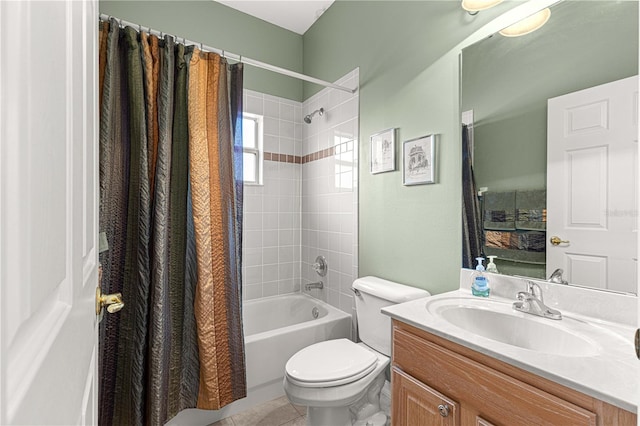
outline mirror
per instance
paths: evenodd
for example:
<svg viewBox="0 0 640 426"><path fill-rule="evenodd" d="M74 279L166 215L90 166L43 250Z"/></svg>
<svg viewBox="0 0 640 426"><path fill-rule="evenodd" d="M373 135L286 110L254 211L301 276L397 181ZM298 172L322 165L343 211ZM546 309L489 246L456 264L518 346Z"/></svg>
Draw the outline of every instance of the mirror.
<svg viewBox="0 0 640 426"><path fill-rule="evenodd" d="M598 1L562 1L551 6L551 18L541 29L521 37L505 37L497 33L464 49L461 58L461 110L463 119L472 122L471 136L473 168L477 191L488 190L479 197L481 222L483 226L492 220L486 216L498 210L488 209L485 203L496 201L496 194L532 194L533 198L545 200L549 195L547 185L547 100L585 89L638 75L638 1ZM546 223L542 229L534 227L522 232L521 237L528 232L530 240L520 241L521 244L542 245L536 255L518 257L518 250L510 251L516 254L513 260L506 260L507 256L498 256L496 263L499 273L545 279L549 278L550 235L545 232ZM592 286L589 279L604 268L615 269L613 265L600 265L576 262L571 264L552 265L564 269L565 276L572 284ZM611 290L636 293L636 267L630 279L616 279L616 285L598 286ZM617 213L627 215L629 222L637 223L637 210L636 206ZM632 262L637 262L637 244L634 236L634 245L624 255ZM543 201L535 211L540 217L554 214ZM637 173L637 132L633 157L632 173ZM486 229L481 234L486 239ZM472 110L472 120L468 118ZM637 109L637 91L635 97Z"/></svg>

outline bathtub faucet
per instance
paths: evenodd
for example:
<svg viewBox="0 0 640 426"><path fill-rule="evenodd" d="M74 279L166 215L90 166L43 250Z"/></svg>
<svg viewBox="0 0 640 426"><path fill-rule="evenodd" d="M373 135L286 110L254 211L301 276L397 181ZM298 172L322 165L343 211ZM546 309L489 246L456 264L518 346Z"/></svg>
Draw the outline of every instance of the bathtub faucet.
<svg viewBox="0 0 640 426"><path fill-rule="evenodd" d="M308 291L315 288L319 289L323 289L324 283L323 285L323 281L318 281L320 282L317 282L305 284L305 289Z"/></svg>

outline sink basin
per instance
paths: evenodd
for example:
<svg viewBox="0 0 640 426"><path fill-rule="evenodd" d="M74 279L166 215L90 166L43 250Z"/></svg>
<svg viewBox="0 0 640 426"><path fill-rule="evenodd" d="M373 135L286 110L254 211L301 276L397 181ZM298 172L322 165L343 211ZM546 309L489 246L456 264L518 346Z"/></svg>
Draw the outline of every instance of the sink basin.
<svg viewBox="0 0 640 426"><path fill-rule="evenodd" d="M583 322L566 318L558 322L515 311L511 308L511 303L494 301L489 299L465 298L444 298L427 303L427 309L432 315L445 321L454 326L481 337L523 349L549 354L573 357L585 357L597 355L602 348L593 340L581 333L580 329L586 327Z"/></svg>

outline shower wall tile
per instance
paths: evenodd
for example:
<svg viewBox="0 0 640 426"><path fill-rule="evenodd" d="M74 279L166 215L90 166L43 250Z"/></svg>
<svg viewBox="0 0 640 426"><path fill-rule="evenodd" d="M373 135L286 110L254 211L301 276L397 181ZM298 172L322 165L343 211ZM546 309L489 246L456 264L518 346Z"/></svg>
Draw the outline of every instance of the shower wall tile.
<svg viewBox="0 0 640 426"><path fill-rule="evenodd" d="M312 267L317 255L325 255L329 264L329 273L323 279L325 290L312 290L309 294L351 314L353 300L350 287L357 274L357 164L359 96L332 89L325 89L303 103L245 90L244 106L246 112L264 115L264 133L263 146L265 154L263 186L246 186L244 194L243 298L251 299L301 291L302 284L320 280ZM356 69L337 82L346 86L357 87L360 73ZM315 115L311 124L303 123L303 117L320 108L324 108L323 116Z"/></svg>
<svg viewBox="0 0 640 426"><path fill-rule="evenodd" d="M259 93L248 91L244 91L244 110L250 113L260 115L264 115L264 100L262 94L257 94Z"/></svg>
<svg viewBox="0 0 640 426"><path fill-rule="evenodd" d="M291 156L300 155L302 142L302 104L297 102L248 90L244 91L244 108L247 113L264 115L264 125L263 148L266 154L263 166L263 186L245 186L244 196L243 243L243 298L248 299L267 297L300 290L300 255L301 164L282 162L279 154L285 154Z"/></svg>
<svg viewBox="0 0 640 426"><path fill-rule="evenodd" d="M325 108L323 116L315 115L312 123L303 127L303 137L302 152L304 156L310 155L312 160L302 165L301 201L301 270L302 284L320 280L312 267L318 254L325 256L329 266L328 275L322 278L326 290L309 292L313 295L352 315L353 298L350 286L357 277L357 200L359 104L359 93L351 94L333 89L325 89L303 103L302 116L307 115L320 108ZM337 82L349 87L358 87L359 72L358 68Z"/></svg>

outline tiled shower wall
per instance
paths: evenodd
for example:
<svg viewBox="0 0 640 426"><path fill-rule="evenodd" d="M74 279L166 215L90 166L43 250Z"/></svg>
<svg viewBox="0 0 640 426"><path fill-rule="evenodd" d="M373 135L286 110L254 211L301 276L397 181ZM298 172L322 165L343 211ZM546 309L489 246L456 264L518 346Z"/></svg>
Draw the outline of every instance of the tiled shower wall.
<svg viewBox="0 0 640 426"><path fill-rule="evenodd" d="M351 284L357 276L357 151L359 102L357 93L353 95L334 89L324 89L303 104L248 90L244 92L244 112L264 115L264 186L245 186L244 198L243 283L243 298L254 299L304 290L303 284L322 280L325 286L323 290L311 290L309 293L348 313L352 312ZM311 269L317 255L324 255L330 265L327 277L320 277ZM336 82L348 87L358 87L358 69ZM315 115L311 124L303 123L303 117L321 107L326 111L323 116Z"/></svg>
<svg viewBox="0 0 640 426"><path fill-rule="evenodd" d="M325 283L323 290L311 290L309 293L348 313L352 313L353 294L350 287L357 276L357 242L358 220L357 205L359 102L358 92L353 94L329 88L323 90L306 101L303 106L303 116L323 107L325 112L323 116L315 116L311 124L304 125L302 177L302 231L301 252L302 284L321 280ZM318 254L325 257L329 267L327 277L319 277L312 267ZM356 69L335 83L352 88L358 87L360 72Z"/></svg>
<svg viewBox="0 0 640 426"><path fill-rule="evenodd" d="M264 133L263 146L264 154L263 185L245 185L244 192L243 255L243 299L252 299L300 291L300 251L301 161L296 162L302 152L302 141L303 127L301 103L248 90L244 90L244 111L264 116Z"/></svg>

